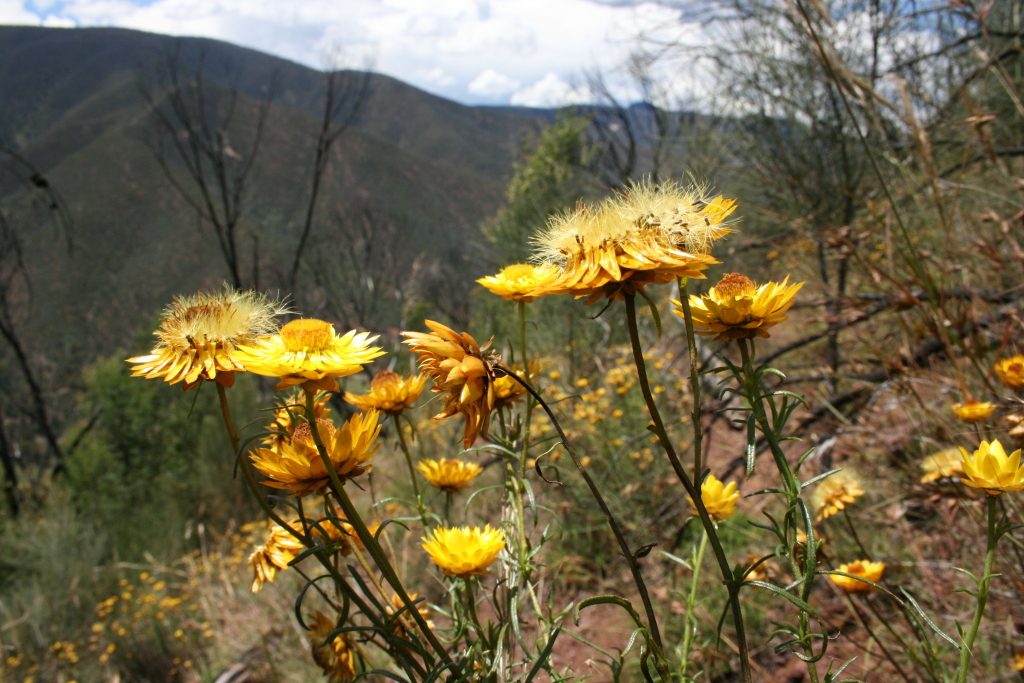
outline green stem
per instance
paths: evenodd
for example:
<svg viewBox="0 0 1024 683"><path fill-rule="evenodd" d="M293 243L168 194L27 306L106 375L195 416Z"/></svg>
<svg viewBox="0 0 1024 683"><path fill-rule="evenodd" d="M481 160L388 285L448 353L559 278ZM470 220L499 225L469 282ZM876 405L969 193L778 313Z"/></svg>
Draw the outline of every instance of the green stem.
<svg viewBox="0 0 1024 683"><path fill-rule="evenodd" d="M522 444L519 473L520 480L526 477L531 421L534 404L532 396L527 395L526 400L524 419L522 430ZM527 339L526 310L524 301L517 302L519 315L520 347L520 356L526 379L530 382L529 363L527 352Z"/></svg>
<svg viewBox="0 0 1024 683"><path fill-rule="evenodd" d="M240 445L240 440L233 423L229 404L224 386L215 382L217 389L223 420L230 439L232 444L233 450L237 458Z"/></svg>
<svg viewBox="0 0 1024 683"><path fill-rule="evenodd" d="M701 395L698 371L698 357L686 278L678 278L680 301L684 319L687 338L690 366L690 382L693 399L693 408L691 416L694 438L694 475L699 477L702 470L702 440L703 436L701 416L702 412Z"/></svg>
<svg viewBox="0 0 1024 683"><path fill-rule="evenodd" d="M587 471L568 439L557 418L549 406L527 381L519 377L506 368L499 365L498 367L527 390L545 412L555 429L563 446L586 483L591 493L601 509L615 537L621 552L628 566L643 603L648 622L650 634L655 646L655 663L661 677L666 683L671 680L664 658L662 646L652 603L636 559L618 523L597 486Z"/></svg>
<svg viewBox="0 0 1024 683"><path fill-rule="evenodd" d="M960 661L956 683L966 683L972 654L972 649L980 626L987 601L994 562L996 545L998 541L997 530L997 496L988 494L987 548L982 577L978 585L977 604L974 617L961 646Z"/></svg>
<svg viewBox="0 0 1024 683"><path fill-rule="evenodd" d="M378 568L391 586L434 650L446 664L454 664L453 660L413 603L382 548L368 529L348 495L327 452L317 427L315 416L315 399L313 394L306 392L306 414L311 426L311 433L318 452L330 478L331 487L348 521L356 531L358 537L373 559Z"/></svg>
<svg viewBox="0 0 1024 683"><path fill-rule="evenodd" d="M742 613L738 592L729 563L716 532L714 525L701 497L701 493L687 474L672 444L664 425L649 385L639 337L635 308L635 295L626 294L625 299L627 318L632 349L640 385L653 425L653 431L657 436L675 472L692 500L707 535L710 541L724 581L728 587L730 605L737 637L742 679L743 683L752 683L752 678Z"/></svg>
<svg viewBox="0 0 1024 683"><path fill-rule="evenodd" d="M698 626L696 617L694 613L701 570L708 542L708 537L707 533L702 533L692 570L691 587L687 602L686 625L682 647L681 674L686 677L689 664L690 648Z"/></svg>
<svg viewBox="0 0 1024 683"><path fill-rule="evenodd" d="M399 414L392 415L400 447L405 457L408 467L413 488L418 513L425 532L428 528L426 513L418 483L417 474L400 422Z"/></svg>
<svg viewBox="0 0 1024 683"><path fill-rule="evenodd" d="M485 645L490 650L492 645L487 641L484 630L481 625L476 609L475 578L471 576L462 580L465 587L465 596L471 622L475 627L477 631L478 637Z"/></svg>
<svg viewBox="0 0 1024 683"><path fill-rule="evenodd" d="M801 489L780 446L773 426L769 424L764 404L764 396L761 390L761 383L755 372L753 365L753 355L745 339L739 339L738 344L740 349L745 379L745 391L756 421L769 446L771 453L785 485L790 505L794 505Z"/></svg>

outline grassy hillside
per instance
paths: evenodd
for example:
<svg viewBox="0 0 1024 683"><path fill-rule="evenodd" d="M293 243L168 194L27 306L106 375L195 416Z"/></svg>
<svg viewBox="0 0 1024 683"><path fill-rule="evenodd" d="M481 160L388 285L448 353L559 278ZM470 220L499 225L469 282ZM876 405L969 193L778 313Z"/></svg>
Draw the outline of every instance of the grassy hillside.
<svg viewBox="0 0 1024 683"><path fill-rule="evenodd" d="M169 184L150 150L155 125L140 94L139 78L151 78L158 62L178 45L183 72L193 71L202 54L207 81L224 89L235 84L242 95L240 119L253 121L260 98L272 82L277 86L240 229L242 248L249 252L258 238L261 285L277 287L296 243L312 171L314 143L322 106L323 79L318 72L277 58L217 41L174 38L118 29L71 30L0 26L0 139L30 161L59 189L72 211L76 249L69 255L51 247L48 227L32 225L27 257L34 285L32 313L21 324L45 341L34 348L39 360L48 368L76 365L129 342L141 322L148 320L174 293L216 285L227 275L211 233ZM551 112L467 107L435 97L386 76L372 75L364 109L333 151L318 214L323 225L354 204L371 206L407 225L409 240L425 252L443 256L452 246L472 249L478 223L497 209L519 139ZM17 191L10 178L0 178L0 196ZM17 197L8 197L8 205L18 207ZM247 252L247 269L257 265Z"/></svg>

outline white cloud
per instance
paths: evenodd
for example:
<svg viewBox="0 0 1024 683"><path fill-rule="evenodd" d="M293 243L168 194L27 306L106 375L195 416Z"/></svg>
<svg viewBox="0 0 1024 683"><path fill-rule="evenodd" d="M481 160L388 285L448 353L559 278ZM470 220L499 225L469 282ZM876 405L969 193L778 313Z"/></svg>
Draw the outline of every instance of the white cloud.
<svg viewBox="0 0 1024 683"><path fill-rule="evenodd" d="M490 98L498 98L513 92L519 88L521 82L491 68L486 68L475 79L468 84L467 90L471 93Z"/></svg>
<svg viewBox="0 0 1024 683"><path fill-rule="evenodd" d="M20 0L0 0L0 24L29 25L37 25L40 21L39 16L25 8L25 4Z"/></svg>
<svg viewBox="0 0 1024 683"><path fill-rule="evenodd" d="M167 34L210 37L261 50L317 68L323 68L326 55L340 47L351 65L373 59L375 69L436 93L464 102L553 101L560 96L575 97L566 81L586 68L612 69L622 63L633 46L631 39L641 30L651 31L675 23L679 12L656 2L601 3L585 0L288 0L0 0L0 23L41 23L88 26L117 26Z"/></svg>
<svg viewBox="0 0 1024 683"><path fill-rule="evenodd" d="M589 90L584 87L574 87L553 72L548 72L545 76L534 83L514 93L510 99L510 104L531 107L552 108L592 101L593 97Z"/></svg>

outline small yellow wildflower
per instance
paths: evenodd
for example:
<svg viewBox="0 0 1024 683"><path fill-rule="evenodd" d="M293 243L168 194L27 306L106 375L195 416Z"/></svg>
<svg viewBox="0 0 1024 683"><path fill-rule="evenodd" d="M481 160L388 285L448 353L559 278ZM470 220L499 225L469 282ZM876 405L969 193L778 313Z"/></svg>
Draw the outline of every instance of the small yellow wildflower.
<svg viewBox="0 0 1024 683"><path fill-rule="evenodd" d="M367 333L358 333L353 330L339 337L332 324L316 319L297 319L283 326L277 335L262 337L250 345L240 345L231 357L247 370L260 375L280 378L276 388L280 390L292 386L301 386L308 392L338 390L336 378L354 374L362 370L363 365L384 354L383 350L370 344L378 338Z"/></svg>
<svg viewBox="0 0 1024 683"><path fill-rule="evenodd" d="M429 538L422 538L424 548L434 563L443 569L445 574L462 578L489 573L487 569L496 559L498 555L505 546L504 532L499 529L492 529L489 524L482 529L478 527L470 527L452 528L438 527L432 530Z"/></svg>
<svg viewBox="0 0 1024 683"><path fill-rule="evenodd" d="M972 423L982 422L988 419L998 406L989 402L982 402L972 399L970 399L961 404L953 404L952 409L960 421Z"/></svg>
<svg viewBox="0 0 1024 683"><path fill-rule="evenodd" d="M728 273L703 296L690 296L691 313L696 335L714 336L716 341L725 342L730 340L759 337L769 338L768 329L787 319L786 313L792 305L795 296L804 284L788 285L788 277L781 283L770 282L757 286L749 278L737 273ZM681 302L673 300L673 313L682 318Z"/></svg>
<svg viewBox="0 0 1024 683"><path fill-rule="evenodd" d="M348 683L354 679L357 673L356 662L356 644L348 633L337 633L329 643L327 639L336 627L335 622L321 612L315 612L309 621L312 629L307 638L311 646L313 659L332 683Z"/></svg>
<svg viewBox="0 0 1024 683"><path fill-rule="evenodd" d="M884 571L886 567L884 563L865 560L859 560L854 562L838 566L836 570L877 583L881 580ZM832 574L828 577L845 592L850 593L871 591L875 588L867 583L845 576Z"/></svg>
<svg viewBox="0 0 1024 683"><path fill-rule="evenodd" d="M1019 355L1009 358L1003 359L996 363L994 367L995 373L1003 384L1009 388L1018 389L1024 387L1024 355Z"/></svg>
<svg viewBox="0 0 1024 683"><path fill-rule="evenodd" d="M812 508L815 512L815 520L819 521L829 517L844 509L849 504L855 502L856 498L865 494L858 478L851 470L844 469L831 475L819 483L811 497Z"/></svg>
<svg viewBox="0 0 1024 683"><path fill-rule="evenodd" d="M925 458L920 464L925 474L920 479L921 483L929 483L944 478L962 477L963 473L963 459L959 448L952 448L937 452Z"/></svg>
<svg viewBox="0 0 1024 683"><path fill-rule="evenodd" d="M721 521L735 514L737 510L736 503L740 496L735 482L729 482L727 485L715 478L712 474L708 474L701 487L701 498L711 518L716 521ZM696 508L691 513L697 515ZM694 500L690 499L692 506Z"/></svg>
<svg viewBox="0 0 1024 683"><path fill-rule="evenodd" d="M439 460L422 460L417 464L417 468L431 485L449 493L456 493L465 488L483 471L481 467L475 463L452 459L443 458Z"/></svg>
<svg viewBox="0 0 1024 683"><path fill-rule="evenodd" d="M1005 492L1014 492L1024 489L1024 468L1021 464L1021 449L1016 450L1009 457L998 440L994 440L990 443L983 441L973 455L969 454L965 448L960 448L963 459L964 476L962 482L971 487L983 489L992 496Z"/></svg>
<svg viewBox="0 0 1024 683"><path fill-rule="evenodd" d="M498 274L478 279L477 282L493 293L498 295L507 300L529 303L541 296L547 294L546 287L552 283L559 274L559 268L551 264L538 265L524 264L513 264L502 269Z"/></svg>
<svg viewBox="0 0 1024 683"><path fill-rule="evenodd" d="M382 370L376 374L371 382L370 393L363 395L353 394L348 392L344 393L344 400L355 406L362 412L374 408L390 416L398 415L411 408L421 395L428 379L426 375L417 375L413 377L405 378L390 370Z"/></svg>
<svg viewBox="0 0 1024 683"><path fill-rule="evenodd" d="M291 490L290 496L304 496L324 488L329 480L329 474L314 442L312 431L308 423L302 423L295 429L291 442L280 446L276 451L259 447L250 457L255 468L269 478L262 483L270 487ZM328 456L342 482L360 475L369 470L371 466L368 461L376 454L380 444L375 442L381 428L378 423L379 413L372 409L364 414L355 414L341 429L337 429L328 421L318 421L317 428Z"/></svg>

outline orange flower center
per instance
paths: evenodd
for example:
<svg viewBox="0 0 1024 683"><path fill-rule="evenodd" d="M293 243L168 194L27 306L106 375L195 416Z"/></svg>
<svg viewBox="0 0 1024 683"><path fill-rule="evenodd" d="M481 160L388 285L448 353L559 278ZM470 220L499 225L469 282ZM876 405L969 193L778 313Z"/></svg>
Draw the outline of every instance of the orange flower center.
<svg viewBox="0 0 1024 683"><path fill-rule="evenodd" d="M398 374L389 370L381 370L376 374L371 382L371 389L374 390L382 389L390 385L393 385L398 383L400 379Z"/></svg>
<svg viewBox="0 0 1024 683"><path fill-rule="evenodd" d="M854 575L860 575L866 573L866 569L864 565L860 562L855 562L847 566L847 573Z"/></svg>
<svg viewBox="0 0 1024 683"><path fill-rule="evenodd" d="M1024 364L1023 364L1017 362L1009 364L1008 369L1009 373L1019 374L1024 372Z"/></svg>
<svg viewBox="0 0 1024 683"><path fill-rule="evenodd" d="M321 350L330 342L333 336L333 326L329 323L316 319L300 319L290 322L281 328L280 335L288 352L311 352Z"/></svg>
<svg viewBox="0 0 1024 683"><path fill-rule="evenodd" d="M292 442L301 444L315 449L315 443L312 437L312 431L308 422L303 422L296 427L292 435ZM322 438L326 437L328 438L333 437L336 430L334 426L330 421L317 418L317 424Z"/></svg>
<svg viewBox="0 0 1024 683"><path fill-rule="evenodd" d="M753 294L756 290L756 286L753 281L741 274L737 273L727 273L719 282L715 287L715 292L721 297L735 297Z"/></svg>

